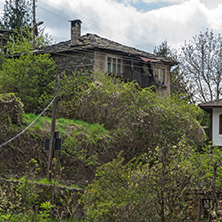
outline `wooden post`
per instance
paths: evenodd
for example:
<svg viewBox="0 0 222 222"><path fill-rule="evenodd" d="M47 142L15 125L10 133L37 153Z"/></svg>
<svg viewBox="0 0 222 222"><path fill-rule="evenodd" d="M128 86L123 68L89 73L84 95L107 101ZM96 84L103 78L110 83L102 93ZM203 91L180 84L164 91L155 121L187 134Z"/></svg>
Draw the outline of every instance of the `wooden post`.
<svg viewBox="0 0 222 222"><path fill-rule="evenodd" d="M215 162L213 166L213 174L212 189L212 198L213 196L212 201L212 206L213 210L217 213L217 200L216 187L216 183L217 171L216 173L217 169L217 162Z"/></svg>
<svg viewBox="0 0 222 222"><path fill-rule="evenodd" d="M33 0L33 51L35 48L35 42L36 28L36 18L34 17L36 17L35 13L36 15L35 10L35 0Z"/></svg>
<svg viewBox="0 0 222 222"><path fill-rule="evenodd" d="M52 159L54 155L54 138L56 123L56 110L58 99L58 95L59 85L60 75L58 74L56 74L56 80L55 84L54 95L55 99L53 103L52 115L51 126L50 140L49 145L48 163L47 172L47 177L50 182L51 179L52 161Z"/></svg>

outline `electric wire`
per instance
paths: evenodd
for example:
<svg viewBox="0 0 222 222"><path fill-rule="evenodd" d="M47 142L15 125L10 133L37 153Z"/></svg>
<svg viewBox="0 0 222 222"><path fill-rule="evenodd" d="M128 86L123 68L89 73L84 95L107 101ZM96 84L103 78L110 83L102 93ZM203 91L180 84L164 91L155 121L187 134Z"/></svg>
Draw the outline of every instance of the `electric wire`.
<svg viewBox="0 0 222 222"><path fill-rule="evenodd" d="M118 32L118 33L114 30L108 27L97 23L97 22L90 20L83 16L78 14L78 13L71 11L60 6L53 5L53 7L61 10L65 12L68 16L72 16L74 15L80 19L86 21L85 27L89 27L89 25L97 30L99 30L104 33L108 35L110 35L110 33L121 41L121 40L125 42L128 41L129 41L134 45L135 45L135 41L142 43L149 46L155 47L154 45L147 42L146 42L140 38L132 37L131 35L127 35L124 33ZM48 5L41 1L38 2L43 5L45 7L37 6L43 10L55 15L58 17L65 18L64 16L61 16L61 14L56 13L49 10L47 8ZM138 47L144 48L144 45L139 45L138 43L137 47L140 46ZM129 44L128 42L127 44Z"/></svg>
<svg viewBox="0 0 222 222"><path fill-rule="evenodd" d="M1 148L17 138L27 131L36 121L40 118L51 105L54 101L56 98L58 94L56 94L52 100L44 110L38 115L36 119L32 122L23 130L15 136L10 139L4 143L0 145L0 149Z"/></svg>
<svg viewBox="0 0 222 222"><path fill-rule="evenodd" d="M21 135L33 125L44 113L51 105L54 101L57 95L56 95L46 108L40 113L38 117L23 130L18 134L6 142L0 145L0 148L6 145L17 138ZM92 22L85 18L85 20L88 20L88 24L89 23L94 26L98 29L98 28L102 30L103 32L106 28L107 31L113 31L111 32L115 31L111 29L106 27L98 26L98 24L94 22ZM59 53L53 52L53 54L56 54L62 56L67 56L75 58L83 58L79 55L68 55L63 53ZM94 54L95 53L89 50L85 49L83 50L85 51L79 50L80 51L79 52L87 54L92 53L90 54ZM88 63L88 64L77 65L75 66L76 68L81 67L86 67L90 65L92 65L92 63ZM125 59L124 60L132 62L132 58L128 59L130 58L126 56L121 56ZM49 12L58 16L58 14L56 13L54 13L44 8L40 7L41 8L44 10ZM134 64L134 67L141 68L141 66L135 66ZM92 57L86 57L84 58L92 59ZM124 64L124 66L132 66L130 65ZM97 54L104 55L101 53L97 52ZM65 10L69 12L70 13L72 12L68 10L67 10ZM99 61L103 61L105 60L101 60L97 59ZM124 36L125 37L126 37L125 33ZM134 41L133 39L130 40ZM62 16L60 15L59 15L60 17ZM79 51L78 50L74 50L77 51ZM122 33L117 33L120 34ZM73 15L73 12L72 13Z"/></svg>

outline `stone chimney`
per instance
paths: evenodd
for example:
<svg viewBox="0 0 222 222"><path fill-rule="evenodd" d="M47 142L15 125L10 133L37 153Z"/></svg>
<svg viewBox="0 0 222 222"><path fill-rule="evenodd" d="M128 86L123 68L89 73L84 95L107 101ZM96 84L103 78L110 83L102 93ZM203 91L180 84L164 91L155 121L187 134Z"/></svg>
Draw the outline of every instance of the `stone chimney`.
<svg viewBox="0 0 222 222"><path fill-rule="evenodd" d="M71 23L71 42L70 44L71 46L76 45L79 43L79 39L81 36L81 22L82 24L81 20L74 20L70 21Z"/></svg>

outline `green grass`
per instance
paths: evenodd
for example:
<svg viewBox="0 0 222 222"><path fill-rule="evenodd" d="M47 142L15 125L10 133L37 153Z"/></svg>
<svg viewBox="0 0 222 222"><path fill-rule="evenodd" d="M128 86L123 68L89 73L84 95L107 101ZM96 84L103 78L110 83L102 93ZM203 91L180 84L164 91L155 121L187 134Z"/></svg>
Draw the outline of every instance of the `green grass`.
<svg viewBox="0 0 222 222"><path fill-rule="evenodd" d="M50 179L52 180L50 181L49 182L47 178L42 178L38 180L29 181L32 182L33 182L41 184L51 184L55 185L53 184L60 186L64 186L68 187L75 188L79 189L80 187L74 184L68 186L64 184L60 181L55 181L54 179Z"/></svg>
<svg viewBox="0 0 222 222"><path fill-rule="evenodd" d="M60 181L56 180L56 182L54 179L50 179L52 180L50 181L49 182L47 178L42 178L40 179L36 180L38 179L30 180L29 178L28 182L32 183L30 182L41 184L43 185L46 184L50 185L51 183L51 185L64 186L68 188L72 188L81 189L78 185L75 184L67 185L64 183ZM13 181L23 181L24 179L24 177L20 178L22 179L9 178Z"/></svg>
<svg viewBox="0 0 222 222"><path fill-rule="evenodd" d="M44 125L49 124L51 124L51 119L47 117L40 117L33 125L32 127L37 130L40 130L44 128ZM27 125L31 124L37 117L38 116L32 113L27 113L29 114L24 114L24 120Z"/></svg>
<svg viewBox="0 0 222 222"><path fill-rule="evenodd" d="M7 221L15 222L22 221L20 222L27 221L33 221L33 215L30 215L30 211L26 211L28 212L20 213L14 213L13 211L13 215L9 213L4 212L0 212L0 222ZM40 221L49 222L57 222L60 220L53 218L44 218L44 220L41 219L37 220L35 218L35 221L40 222ZM83 222L83 220L74 218L63 218L62 222L63 221L78 222Z"/></svg>
<svg viewBox="0 0 222 222"><path fill-rule="evenodd" d="M61 134L65 134L69 128L69 127L74 125L81 128L81 127L87 129L87 131L91 134L96 133L100 133L109 134L109 131L105 129L102 125L96 123L94 124L89 124L86 122L79 120L74 120L68 119L60 118L56 120L56 130L60 132ZM41 130L45 129L50 130L51 120L51 118L47 117L40 117L31 127L37 130ZM34 121L37 117L38 116L32 113L27 113L29 114L24 114L24 119L26 124L28 125Z"/></svg>

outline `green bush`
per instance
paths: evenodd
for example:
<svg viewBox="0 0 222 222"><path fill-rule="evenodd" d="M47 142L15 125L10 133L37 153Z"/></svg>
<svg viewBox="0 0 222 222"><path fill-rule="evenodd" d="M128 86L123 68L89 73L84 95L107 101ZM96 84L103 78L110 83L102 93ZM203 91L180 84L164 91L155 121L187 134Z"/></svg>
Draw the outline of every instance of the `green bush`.
<svg viewBox="0 0 222 222"><path fill-rule="evenodd" d="M92 80L92 75L85 71L86 72L79 72L75 71L72 75L67 75L64 73L62 73L60 82L59 99L58 109L57 113L58 117L61 117L69 119L75 119L79 117L79 111L81 104L81 99L80 99L83 92L87 89L88 89L88 85Z"/></svg>
<svg viewBox="0 0 222 222"><path fill-rule="evenodd" d="M197 107L174 96L167 98L159 98L152 90L152 88L140 89L138 85L132 82L126 83L101 73L95 73L93 76L93 82L88 83L88 87L80 94L78 108L77 107L79 118L90 123L96 123L103 124L105 128L110 130L115 139L113 152L117 155L122 150L124 151L123 156L128 160L146 151L147 147L153 150L156 146L160 146L168 144L175 145L184 137L192 143L201 144L205 139L205 134L198 121L197 120L202 111Z"/></svg>
<svg viewBox="0 0 222 222"><path fill-rule="evenodd" d="M40 55L35 55L31 53L26 53L28 54L22 55L18 58L7 59L7 62L3 63L1 72L0 73L0 93L15 93L16 96L19 97L24 104L24 108L26 112L38 113L43 110L53 97L54 81L55 77L56 67L54 62L48 54Z"/></svg>
<svg viewBox="0 0 222 222"><path fill-rule="evenodd" d="M156 147L155 154L149 152L140 156L139 158L134 159L126 164L124 164L125 160L120 156L112 161L98 168L94 182L90 184L82 197L84 205L86 220L88 222L113 222L132 222L136 221L139 222L180 221L188 219L189 198L192 193L190 187L193 180L192 171L194 166L188 161L194 150L183 141L175 146Z"/></svg>

